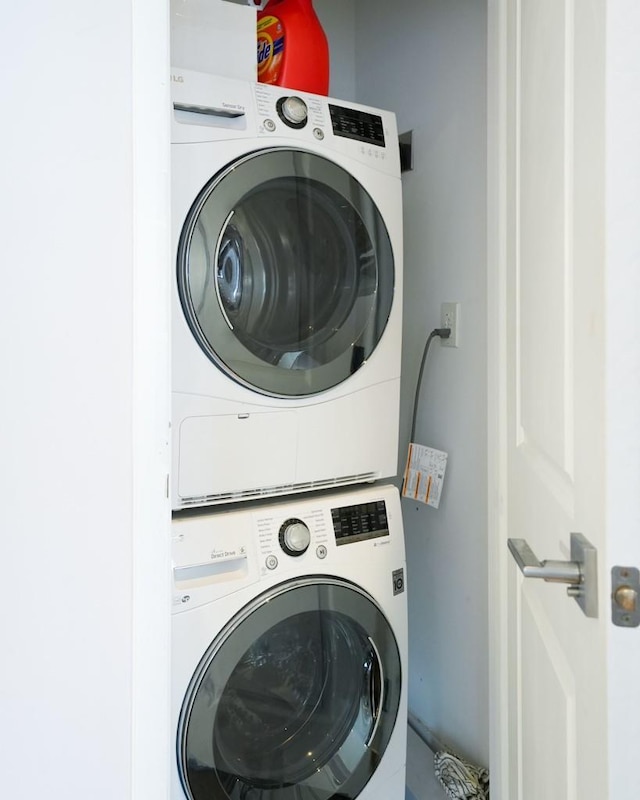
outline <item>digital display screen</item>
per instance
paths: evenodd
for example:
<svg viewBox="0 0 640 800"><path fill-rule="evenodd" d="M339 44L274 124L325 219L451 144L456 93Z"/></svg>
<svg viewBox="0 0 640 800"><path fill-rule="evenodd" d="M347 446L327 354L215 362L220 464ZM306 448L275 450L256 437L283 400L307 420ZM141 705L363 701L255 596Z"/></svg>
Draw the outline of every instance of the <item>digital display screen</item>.
<svg viewBox="0 0 640 800"><path fill-rule="evenodd" d="M357 541L361 541L390 535L389 534L387 515L385 502L381 500L368 503L331 509L332 519L337 546Z"/></svg>
<svg viewBox="0 0 640 800"><path fill-rule="evenodd" d="M380 116L352 109L337 106L329 104L333 131L336 136L340 136L384 147L385 142L382 118Z"/></svg>

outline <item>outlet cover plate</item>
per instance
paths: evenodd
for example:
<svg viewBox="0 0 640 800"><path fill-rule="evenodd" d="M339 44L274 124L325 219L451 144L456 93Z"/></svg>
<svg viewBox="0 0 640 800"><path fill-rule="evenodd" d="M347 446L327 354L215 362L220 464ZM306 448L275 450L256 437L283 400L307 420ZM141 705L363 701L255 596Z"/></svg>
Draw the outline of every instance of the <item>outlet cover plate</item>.
<svg viewBox="0 0 640 800"><path fill-rule="evenodd" d="M441 303L441 328L450 328L451 333L448 339L441 339L442 346L451 347L459 347L460 304L453 302Z"/></svg>

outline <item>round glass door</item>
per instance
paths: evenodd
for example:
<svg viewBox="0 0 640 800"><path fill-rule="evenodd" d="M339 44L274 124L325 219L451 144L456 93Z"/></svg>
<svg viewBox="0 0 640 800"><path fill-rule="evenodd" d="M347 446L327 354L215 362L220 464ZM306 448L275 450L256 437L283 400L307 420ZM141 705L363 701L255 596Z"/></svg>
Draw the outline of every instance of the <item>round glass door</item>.
<svg viewBox="0 0 640 800"><path fill-rule="evenodd" d="M208 358L233 379L264 394L283 397L312 395L339 384L360 368L376 347L388 321L393 298L394 262L388 233L376 205L356 179L333 162L312 153L287 149L270 149L249 154L213 177L200 193L186 218L178 248L178 288L184 313L193 335Z"/></svg>
<svg viewBox="0 0 640 800"><path fill-rule="evenodd" d="M310 578L283 584L254 601L213 641L193 676L182 709L178 730L177 753L180 776L188 800L323 800L356 798L373 774L387 746L395 724L400 700L401 666L395 637L383 613L370 597L352 585L339 579Z"/></svg>

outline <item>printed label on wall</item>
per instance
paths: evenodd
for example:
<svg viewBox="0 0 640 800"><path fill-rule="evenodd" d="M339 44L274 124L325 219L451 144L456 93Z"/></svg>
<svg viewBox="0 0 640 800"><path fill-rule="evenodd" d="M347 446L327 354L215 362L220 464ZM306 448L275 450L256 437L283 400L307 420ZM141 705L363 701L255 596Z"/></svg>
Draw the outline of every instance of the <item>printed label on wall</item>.
<svg viewBox="0 0 640 800"><path fill-rule="evenodd" d="M421 502L438 509L440 500L448 456L446 452L413 443L410 443L402 490L402 496Z"/></svg>

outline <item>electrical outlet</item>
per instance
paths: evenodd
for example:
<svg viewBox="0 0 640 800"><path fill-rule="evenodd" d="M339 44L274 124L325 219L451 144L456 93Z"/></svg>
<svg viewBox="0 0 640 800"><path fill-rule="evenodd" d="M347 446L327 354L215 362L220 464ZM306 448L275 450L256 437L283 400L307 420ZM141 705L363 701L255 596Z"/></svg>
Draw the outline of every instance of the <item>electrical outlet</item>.
<svg viewBox="0 0 640 800"><path fill-rule="evenodd" d="M440 342L442 346L451 347L459 347L460 303L441 303L441 328L449 328L451 332L449 338L441 338Z"/></svg>

